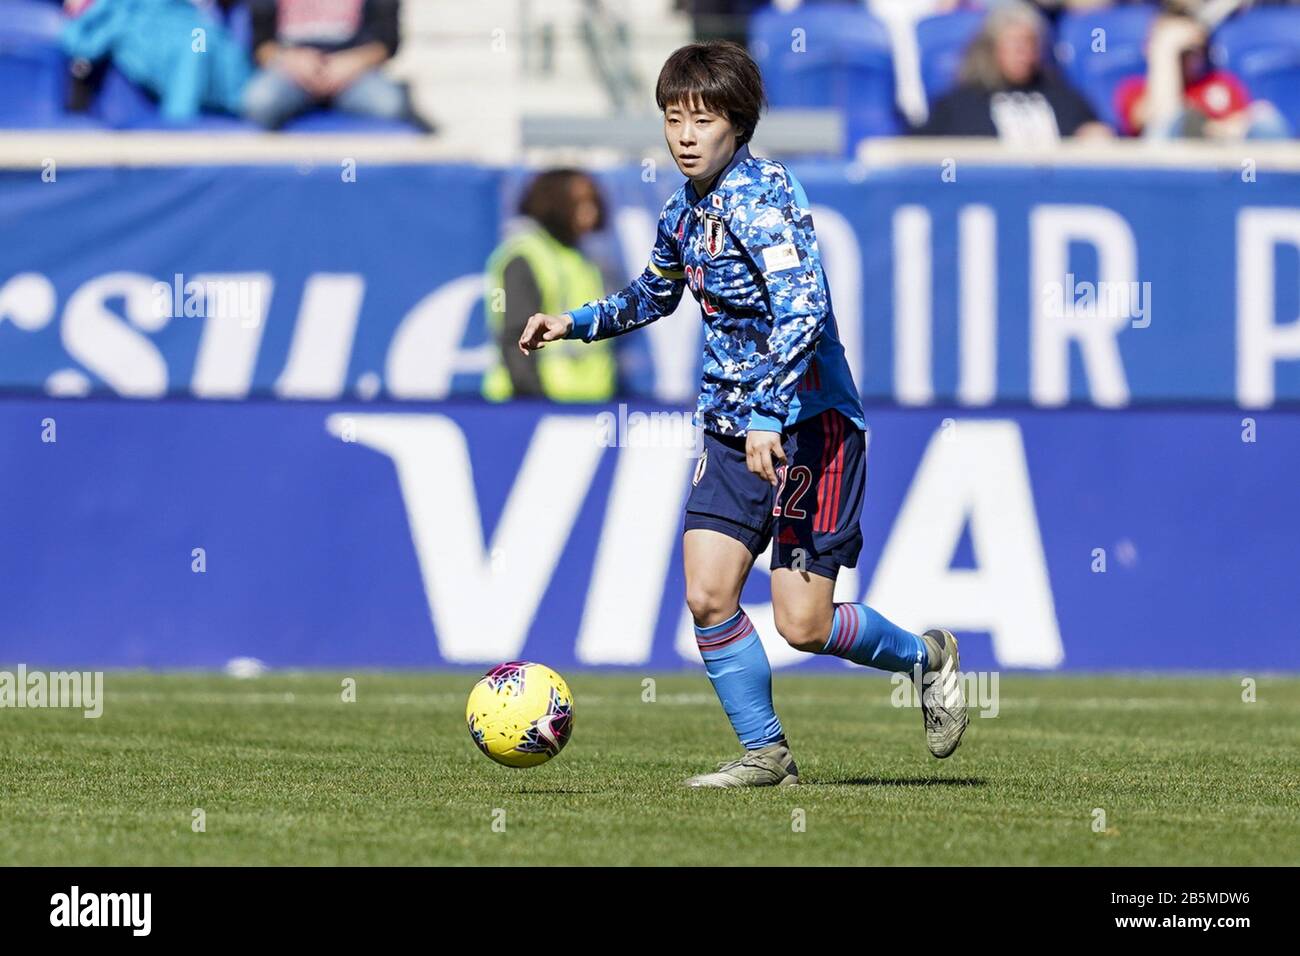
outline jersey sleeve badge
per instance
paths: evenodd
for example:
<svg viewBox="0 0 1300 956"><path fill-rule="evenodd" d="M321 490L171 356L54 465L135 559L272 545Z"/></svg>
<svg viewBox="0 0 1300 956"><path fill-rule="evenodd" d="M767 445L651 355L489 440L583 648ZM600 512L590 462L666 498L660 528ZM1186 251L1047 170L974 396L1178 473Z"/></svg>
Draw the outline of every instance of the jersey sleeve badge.
<svg viewBox="0 0 1300 956"><path fill-rule="evenodd" d="M762 254L765 272L775 272L798 267L800 263L799 255L793 243L787 242L779 245L766 248L762 250Z"/></svg>

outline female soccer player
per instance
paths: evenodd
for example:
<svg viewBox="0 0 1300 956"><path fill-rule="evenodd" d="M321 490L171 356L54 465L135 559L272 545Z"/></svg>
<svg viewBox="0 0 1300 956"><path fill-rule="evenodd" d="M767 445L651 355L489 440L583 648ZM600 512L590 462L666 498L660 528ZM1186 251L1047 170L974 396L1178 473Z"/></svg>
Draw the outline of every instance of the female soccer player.
<svg viewBox="0 0 1300 956"><path fill-rule="evenodd" d="M655 88L669 150L686 180L665 204L647 270L626 289L560 315L536 314L529 319L518 345L526 354L562 338L592 341L629 332L674 311L687 285L701 306L705 329L703 378L696 416L705 438L686 509L683 545L687 598L705 668L746 754L715 771L688 779L689 787L728 787L796 784L797 769L772 702L770 666L759 638L738 600L755 560L773 540L771 586L776 625L785 640L800 651L837 656L885 670L923 674L922 708L928 746L937 758L953 753L968 722L955 637L941 628L917 636L894 625L865 604L833 602L833 587L840 566L855 567L862 542L859 521L864 494L866 441L863 409L840 342L805 191L781 163L752 156L748 147L765 101L760 72L742 46L714 40L681 47L665 63Z"/></svg>

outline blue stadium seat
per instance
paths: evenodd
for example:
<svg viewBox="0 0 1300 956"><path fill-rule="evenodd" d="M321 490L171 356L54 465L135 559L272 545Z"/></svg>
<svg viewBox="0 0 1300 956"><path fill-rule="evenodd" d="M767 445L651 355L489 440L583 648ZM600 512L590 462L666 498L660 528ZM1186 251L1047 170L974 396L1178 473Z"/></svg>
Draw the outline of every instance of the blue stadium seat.
<svg viewBox="0 0 1300 956"><path fill-rule="evenodd" d="M106 68L101 84L90 111L93 118L112 128L139 130L198 130L212 132L246 131L256 128L237 117L218 113L203 113L190 122L182 124L166 121L161 117L156 99L128 78L110 62Z"/></svg>
<svg viewBox="0 0 1300 956"><path fill-rule="evenodd" d="M61 115L67 87L67 70L65 58L56 50L34 48L22 49L7 47L0 39L0 126L11 127L43 126L57 123Z"/></svg>
<svg viewBox="0 0 1300 956"><path fill-rule="evenodd" d="M67 65L58 40L64 21L59 7L39 0L4 0L0 5L0 125L10 127L57 125L62 115L67 86Z"/></svg>
<svg viewBox="0 0 1300 956"><path fill-rule="evenodd" d="M113 128L132 128L149 125L157 116L157 104L147 93L124 75L110 62L106 67L100 86L91 108L92 115Z"/></svg>
<svg viewBox="0 0 1300 956"><path fill-rule="evenodd" d="M1253 98L1270 100L1289 122L1293 133L1300 132L1300 10L1278 8L1247 11L1223 24L1211 39L1210 58L1216 66L1231 71L1243 81Z"/></svg>
<svg viewBox="0 0 1300 956"><path fill-rule="evenodd" d="M0 43L16 39L56 46L65 20L60 6L45 0L0 0Z"/></svg>
<svg viewBox="0 0 1300 956"><path fill-rule="evenodd" d="M1146 74L1146 40L1157 11L1152 7L1134 6L1063 14L1058 24L1056 55L1067 79L1083 93L1103 121L1118 129L1118 118L1115 108L1115 93L1120 83L1130 76ZM1099 45L1104 41L1104 47L1094 51L1094 37Z"/></svg>
<svg viewBox="0 0 1300 956"><path fill-rule="evenodd" d="M849 152L861 137L896 135L902 127L895 100L894 66L888 33L883 23L858 5L821 4L784 13L768 7L751 18L749 30L750 48L764 76L771 105L778 108L839 108L846 118Z"/></svg>
<svg viewBox="0 0 1300 956"><path fill-rule="evenodd" d="M983 11L958 11L921 19L915 28L922 83L928 103L932 103L954 86L962 59L967 47L979 31L985 15Z"/></svg>

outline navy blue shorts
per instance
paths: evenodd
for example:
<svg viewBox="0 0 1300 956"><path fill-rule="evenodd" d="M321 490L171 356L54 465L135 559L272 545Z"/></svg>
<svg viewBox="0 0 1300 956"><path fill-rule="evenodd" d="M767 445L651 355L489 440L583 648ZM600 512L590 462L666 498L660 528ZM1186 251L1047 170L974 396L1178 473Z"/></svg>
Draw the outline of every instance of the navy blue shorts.
<svg viewBox="0 0 1300 956"><path fill-rule="evenodd" d="M744 543L753 555L759 556L774 538L771 568L791 567L834 579L840 567L855 567L863 542L859 524L865 492L866 435L838 411L829 410L786 431L783 441L786 464L777 468L777 488L747 469L744 439L705 431L703 451L698 461L686 507L685 530L704 529L719 531Z"/></svg>

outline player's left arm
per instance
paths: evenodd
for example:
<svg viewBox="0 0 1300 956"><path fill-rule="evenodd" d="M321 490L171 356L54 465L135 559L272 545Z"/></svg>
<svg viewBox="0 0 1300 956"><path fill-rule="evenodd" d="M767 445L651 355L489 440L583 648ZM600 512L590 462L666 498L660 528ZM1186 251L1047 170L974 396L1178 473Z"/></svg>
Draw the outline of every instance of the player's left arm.
<svg viewBox="0 0 1300 956"><path fill-rule="evenodd" d="M562 338L575 339L588 342L624 334L670 314L677 308L686 286L684 267L669 217L674 205L671 200L660 213L655 243L649 262L641 276L624 289L556 316L537 313L530 318L519 340L519 349L525 353L544 347L545 343Z"/></svg>
<svg viewBox="0 0 1300 956"><path fill-rule="evenodd" d="M747 456L750 469L773 484L777 483L772 458L784 461L780 435L800 380L811 362L829 312L826 285L808 201L801 185L786 171L781 176L764 182L761 194L731 215L731 230L763 277L772 314L772 326L761 374L751 394L751 414L748 424Z"/></svg>

